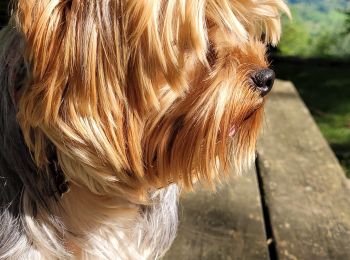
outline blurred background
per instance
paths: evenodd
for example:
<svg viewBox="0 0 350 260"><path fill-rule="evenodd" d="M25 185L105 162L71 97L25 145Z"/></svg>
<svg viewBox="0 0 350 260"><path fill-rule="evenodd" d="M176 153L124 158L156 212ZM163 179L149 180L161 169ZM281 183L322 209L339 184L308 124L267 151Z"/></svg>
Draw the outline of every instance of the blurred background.
<svg viewBox="0 0 350 260"><path fill-rule="evenodd" d="M273 66L279 78L292 81L311 112L318 125L340 161L348 177L350 178L350 0L288 0L294 18L290 21L286 17L283 21L284 26L282 39L277 49L273 50L272 58Z"/></svg>
<svg viewBox="0 0 350 260"><path fill-rule="evenodd" d="M318 125L340 161L350 179L350 0L288 0L293 16L293 20L283 19L284 30L280 45L276 48L271 50L271 61L278 78L293 81L301 96L311 112ZM0 27L6 25L8 18L8 0L0 0Z"/></svg>

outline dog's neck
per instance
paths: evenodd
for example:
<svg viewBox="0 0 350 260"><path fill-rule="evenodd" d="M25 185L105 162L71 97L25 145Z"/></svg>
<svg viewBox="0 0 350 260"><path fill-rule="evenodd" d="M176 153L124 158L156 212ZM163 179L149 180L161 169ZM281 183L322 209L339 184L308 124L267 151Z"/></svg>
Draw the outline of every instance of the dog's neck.
<svg viewBox="0 0 350 260"><path fill-rule="evenodd" d="M72 184L71 191L62 197L62 205L65 210L61 218L64 220L64 225L68 231L63 237L66 242L66 248L77 257L88 254L89 248L92 251L108 252L111 256L126 254L132 259L145 259L152 258L165 252L172 242L175 237L178 219L177 212L177 202L179 193L176 185L171 185L155 192L151 196L151 200L149 205L139 205L133 204L122 198L100 196L93 194L85 188ZM94 242L95 238L106 242L100 243ZM61 210L58 214L62 214Z"/></svg>

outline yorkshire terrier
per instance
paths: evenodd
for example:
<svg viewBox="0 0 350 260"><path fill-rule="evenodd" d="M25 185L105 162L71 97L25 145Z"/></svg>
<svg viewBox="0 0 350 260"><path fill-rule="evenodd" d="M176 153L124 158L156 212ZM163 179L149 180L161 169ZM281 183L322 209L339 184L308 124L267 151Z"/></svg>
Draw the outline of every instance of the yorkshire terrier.
<svg viewBox="0 0 350 260"><path fill-rule="evenodd" d="M230 172L240 173L255 159L255 145L262 119L265 100L274 83L274 72L268 68L265 45L278 43L281 31L280 14L290 12L283 0L13 0L10 23L0 33L0 255L0 259L152 259L162 257L175 238L177 227L177 203L180 189L189 190L196 184L208 184L213 187Z"/></svg>

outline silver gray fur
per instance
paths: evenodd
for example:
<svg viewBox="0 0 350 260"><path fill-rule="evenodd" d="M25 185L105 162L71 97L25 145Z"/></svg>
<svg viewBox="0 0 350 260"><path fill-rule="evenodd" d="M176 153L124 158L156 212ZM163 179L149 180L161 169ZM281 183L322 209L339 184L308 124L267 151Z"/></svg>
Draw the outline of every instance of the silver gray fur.
<svg viewBox="0 0 350 260"><path fill-rule="evenodd" d="M23 189L26 187L33 202L33 209L39 204L47 208L47 202L44 195L51 192L53 186L48 176L39 173L32 160L29 152L24 142L19 125L16 120L16 109L13 98L14 87L22 82L15 82L16 75L25 75L25 65L22 53L23 47L23 43L20 36L13 27L9 25L0 32L0 137L0 224L0 257L6 253L8 254L16 244L22 245L24 240L22 227L20 202Z"/></svg>

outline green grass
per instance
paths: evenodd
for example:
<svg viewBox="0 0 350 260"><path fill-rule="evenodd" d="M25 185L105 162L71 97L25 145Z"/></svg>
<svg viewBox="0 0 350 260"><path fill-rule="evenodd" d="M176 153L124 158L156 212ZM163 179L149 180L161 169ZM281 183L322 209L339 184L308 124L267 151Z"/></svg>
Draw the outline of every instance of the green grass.
<svg viewBox="0 0 350 260"><path fill-rule="evenodd" d="M345 65L320 65L315 62L305 63L300 64L284 62L279 62L275 62L274 66L278 77L282 79L289 80L293 82L297 88L301 96L313 115L323 134L330 144L345 170L350 179L350 73L349 64Z"/></svg>

